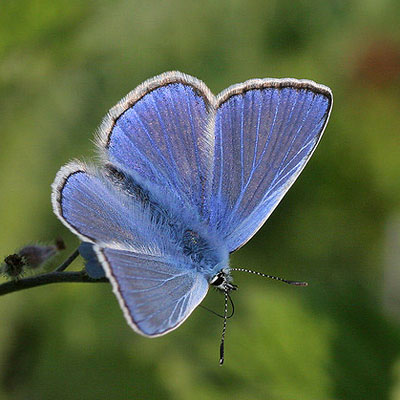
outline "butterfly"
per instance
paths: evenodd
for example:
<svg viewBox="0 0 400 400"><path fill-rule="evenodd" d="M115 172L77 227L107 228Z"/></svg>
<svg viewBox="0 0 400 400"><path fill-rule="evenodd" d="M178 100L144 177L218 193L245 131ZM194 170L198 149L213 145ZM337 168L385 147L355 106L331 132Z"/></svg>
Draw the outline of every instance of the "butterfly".
<svg viewBox="0 0 400 400"><path fill-rule="evenodd" d="M304 168L315 149L327 124L332 106L332 94L329 88L308 80L286 79L254 79L229 87L215 97L202 81L180 72L167 72L146 81L132 91L107 113L97 133L96 140L101 165L90 165L74 160L60 169L52 186L52 203L55 214L82 241L89 244L110 282L128 323L136 332L150 338L163 335L179 327L203 300L211 285L225 292L225 320L219 361L223 363L223 344L226 325L227 297L236 287L232 282L231 271L243 269L229 267L229 255L244 245L261 227Z"/></svg>

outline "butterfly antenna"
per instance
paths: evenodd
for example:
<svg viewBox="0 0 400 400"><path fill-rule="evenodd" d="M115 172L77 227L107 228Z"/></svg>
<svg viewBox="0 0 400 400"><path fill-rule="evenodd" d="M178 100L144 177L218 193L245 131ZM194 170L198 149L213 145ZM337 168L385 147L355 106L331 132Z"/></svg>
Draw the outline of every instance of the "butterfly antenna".
<svg viewBox="0 0 400 400"><path fill-rule="evenodd" d="M224 317L223 328L221 337L220 350L220 358L219 362L220 366L222 366L224 362L224 343L226 330L227 322L228 301L228 298L230 298L227 287L225 287L224 290L224 295L225 299L224 306Z"/></svg>
<svg viewBox="0 0 400 400"><path fill-rule="evenodd" d="M308 286L308 282L293 281L284 279L279 277L269 275L255 271L247 269L241 268L230 268L230 272L231 271L245 272L257 275L263 277L283 282L291 285L300 286Z"/></svg>

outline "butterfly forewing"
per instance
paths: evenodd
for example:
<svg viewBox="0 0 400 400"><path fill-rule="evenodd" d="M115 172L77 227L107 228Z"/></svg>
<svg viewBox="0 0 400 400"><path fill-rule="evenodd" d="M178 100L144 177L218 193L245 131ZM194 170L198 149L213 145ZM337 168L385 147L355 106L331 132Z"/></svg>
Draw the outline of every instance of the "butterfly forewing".
<svg viewBox="0 0 400 400"><path fill-rule="evenodd" d="M233 251L248 241L255 233L274 209L302 170L316 146L320 138L327 121L331 106L331 97L328 89L310 82L277 80L271 81L256 80L236 86L220 95L215 122L215 153L212 195L210 199L210 225L215 226L226 238L229 250Z"/></svg>
<svg viewBox="0 0 400 400"><path fill-rule="evenodd" d="M215 99L204 84L199 80L177 72L173 72L161 75L146 82L131 93L109 112L100 130L99 144L107 160L128 172L136 172L141 178L161 186L168 186L175 192L183 207L189 207L199 214L203 213L204 199L210 192L214 141L213 133L206 129L209 122L209 112Z"/></svg>

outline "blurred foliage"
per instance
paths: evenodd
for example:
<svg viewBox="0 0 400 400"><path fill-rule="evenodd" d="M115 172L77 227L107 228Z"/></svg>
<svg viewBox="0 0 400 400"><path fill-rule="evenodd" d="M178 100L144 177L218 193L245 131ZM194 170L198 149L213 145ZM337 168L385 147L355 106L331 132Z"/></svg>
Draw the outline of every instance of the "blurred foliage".
<svg viewBox="0 0 400 400"><path fill-rule="evenodd" d="M232 258L232 265L253 268L267 273L311 282L307 289L290 287L241 275L235 278L241 289L234 296L237 312L229 322L226 343L226 363L222 369L217 365L221 320L199 308L180 328L167 336L151 340L135 335L126 324L109 285L53 285L5 296L0 299L0 399L13 399L252 399L293 400L308 399L400 399L400 301L399 250L400 224L392 224L400 216L400 23L400 3L395 0L335 0L327 2L316 0L147 1L3 0L0 9L0 221L0 254L3 258L23 245L36 241L49 242L61 234L71 252L79 243L53 216L50 204L50 185L59 167L73 157L88 159L93 152L92 135L107 110L129 91L148 77L169 70L180 70L203 79L215 93L230 85L253 77L286 77L310 78L333 88L335 104L326 134L308 167L257 236ZM222 309L222 297L211 291L204 303L215 309ZM388 286L393 294L387 302Z"/></svg>

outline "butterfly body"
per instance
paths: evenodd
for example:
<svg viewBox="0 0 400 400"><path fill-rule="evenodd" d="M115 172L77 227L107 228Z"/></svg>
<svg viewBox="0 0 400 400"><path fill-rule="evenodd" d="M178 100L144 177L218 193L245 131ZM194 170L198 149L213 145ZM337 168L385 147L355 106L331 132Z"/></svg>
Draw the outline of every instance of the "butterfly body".
<svg viewBox="0 0 400 400"><path fill-rule="evenodd" d="M178 327L202 301L211 285L227 292L236 288L230 275L229 254L244 245L263 224L303 169L317 145L328 120L332 104L332 95L329 88L306 80L284 79L255 79L230 87L217 96L213 95L204 83L190 76L177 72L169 72L148 80L131 92L109 111L98 131L97 141L101 162L99 166L89 166L75 160L60 169L53 184L52 202L54 211L63 223L84 242L88 242L111 283L128 323L136 332L149 337L160 336Z"/></svg>
<svg viewBox="0 0 400 400"><path fill-rule="evenodd" d="M209 282L219 271L228 267L229 253L224 243L209 227L202 223L195 210L178 209L169 203L173 194L158 191L153 188L145 188L143 183L135 179L127 173L120 171L109 163L106 167L107 176L119 189L121 193L133 198L137 204L141 204L143 208L141 212L149 214L149 219L159 230L159 237L163 243L170 242L170 247L173 251L173 256L177 258L185 258L184 269L190 268L203 274Z"/></svg>

